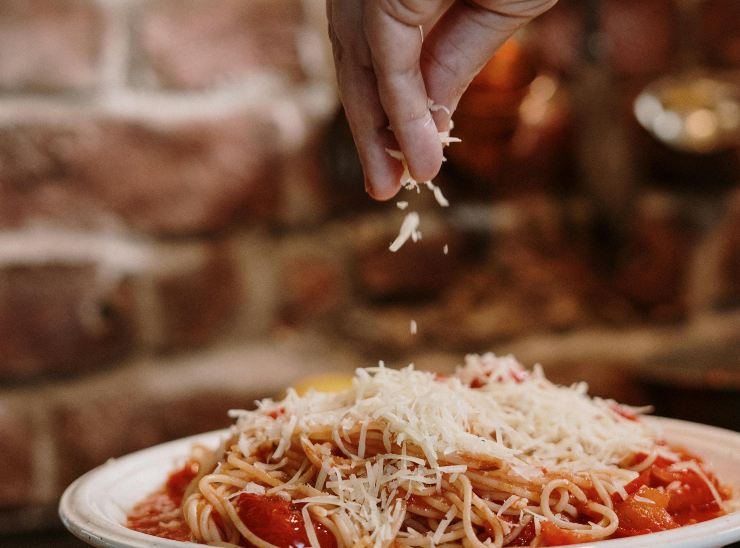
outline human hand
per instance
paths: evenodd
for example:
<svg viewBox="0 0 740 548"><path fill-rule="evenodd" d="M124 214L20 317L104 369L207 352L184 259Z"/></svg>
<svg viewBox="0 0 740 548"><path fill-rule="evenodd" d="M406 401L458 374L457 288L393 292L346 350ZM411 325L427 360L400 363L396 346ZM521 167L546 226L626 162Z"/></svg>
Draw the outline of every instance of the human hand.
<svg viewBox="0 0 740 548"><path fill-rule="evenodd" d="M501 44L526 22L550 8L558 0L327 0L327 12L340 94L363 168L366 190L374 198L384 200L392 198L400 188L401 164L386 153L386 148L399 149L404 153L412 177L418 181L430 180L438 173L442 162L442 148L437 131L448 129L450 117L465 89ZM428 98L447 108L430 112Z"/></svg>

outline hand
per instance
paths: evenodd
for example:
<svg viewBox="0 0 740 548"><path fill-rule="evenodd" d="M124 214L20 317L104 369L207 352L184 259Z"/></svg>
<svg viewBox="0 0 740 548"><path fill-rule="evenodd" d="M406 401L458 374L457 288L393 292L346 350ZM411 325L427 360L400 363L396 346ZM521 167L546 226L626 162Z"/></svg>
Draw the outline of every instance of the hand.
<svg viewBox="0 0 740 548"><path fill-rule="evenodd" d="M448 129L450 114L443 109L429 112L428 98L454 112L463 92L500 45L520 27L555 4L556 0L327 0L327 12L340 94L363 168L366 190L374 198L384 200L393 197L400 188L401 164L386 153L385 148L399 149L404 153L411 174L418 182L432 179L442 166L442 149L437 131Z"/></svg>

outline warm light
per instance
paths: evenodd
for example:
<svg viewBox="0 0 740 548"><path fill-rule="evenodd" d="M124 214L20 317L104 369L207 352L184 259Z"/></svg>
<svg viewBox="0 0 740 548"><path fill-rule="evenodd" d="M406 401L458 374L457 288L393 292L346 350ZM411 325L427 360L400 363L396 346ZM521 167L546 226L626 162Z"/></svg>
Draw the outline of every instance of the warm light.
<svg viewBox="0 0 740 548"><path fill-rule="evenodd" d="M707 109L701 109L691 113L686 117L685 126L685 130L689 137L698 140L705 140L715 136L718 128L718 123L716 115L711 111Z"/></svg>
<svg viewBox="0 0 740 548"><path fill-rule="evenodd" d="M680 136L682 129L682 124L680 116L673 112L667 111L663 111L658 114L653 121L653 132L660 138L667 141L674 141Z"/></svg>
<svg viewBox="0 0 740 548"><path fill-rule="evenodd" d="M636 100L634 106L635 115L639 121L645 125L651 123L663 110L661 103L656 97L650 94L642 93Z"/></svg>
<svg viewBox="0 0 740 548"><path fill-rule="evenodd" d="M722 101L718 104L716 109L719 126L726 130L737 130L740 125L740 108L736 101L728 100L727 99Z"/></svg>

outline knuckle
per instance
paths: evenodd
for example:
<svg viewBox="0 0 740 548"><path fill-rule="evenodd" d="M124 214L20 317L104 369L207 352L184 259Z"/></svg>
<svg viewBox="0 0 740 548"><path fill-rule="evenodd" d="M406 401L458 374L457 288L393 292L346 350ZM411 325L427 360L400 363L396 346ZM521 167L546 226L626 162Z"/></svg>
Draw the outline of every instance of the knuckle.
<svg viewBox="0 0 740 548"><path fill-rule="evenodd" d="M416 26L423 23L429 15L432 3L427 0L380 0L379 6L382 11L397 20L405 24Z"/></svg>

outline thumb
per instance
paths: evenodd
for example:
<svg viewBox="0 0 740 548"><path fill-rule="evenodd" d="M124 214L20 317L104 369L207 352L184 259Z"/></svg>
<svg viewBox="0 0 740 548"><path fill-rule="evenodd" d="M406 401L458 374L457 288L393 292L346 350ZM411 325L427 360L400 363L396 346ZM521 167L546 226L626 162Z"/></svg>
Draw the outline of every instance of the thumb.
<svg viewBox="0 0 740 548"><path fill-rule="evenodd" d="M425 41L421 55L421 69L429 95L436 103L446 106L450 111L454 111L463 93L473 79L502 44L528 21L550 8L557 0L519 0L513 1L471 0L463 2L456 2L446 11ZM449 113L441 109L434 115L440 129L446 129L449 124Z"/></svg>

